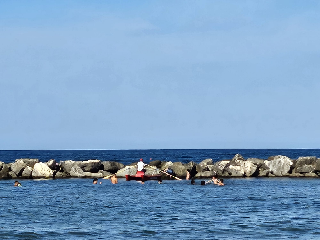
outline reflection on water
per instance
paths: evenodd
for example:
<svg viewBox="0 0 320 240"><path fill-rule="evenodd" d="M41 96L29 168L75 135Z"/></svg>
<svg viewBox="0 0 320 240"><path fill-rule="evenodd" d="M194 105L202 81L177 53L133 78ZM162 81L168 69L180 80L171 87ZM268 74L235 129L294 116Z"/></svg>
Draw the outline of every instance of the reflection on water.
<svg viewBox="0 0 320 240"><path fill-rule="evenodd" d="M200 186L200 179L197 185L191 185L186 181L166 181L162 184L152 181L147 182L143 185L134 181L126 182L121 178L118 185L113 185L107 180L101 180L103 185L92 185L92 179L62 179L46 181L21 180L23 187L13 188L13 180L6 180L0 181L0 239L106 239L110 237L117 239L225 239L287 239L291 238L312 239L320 239L320 232L318 222L320 215L320 179L291 179L287 178L259 179L251 179L225 179L226 186L220 187L213 185Z"/></svg>

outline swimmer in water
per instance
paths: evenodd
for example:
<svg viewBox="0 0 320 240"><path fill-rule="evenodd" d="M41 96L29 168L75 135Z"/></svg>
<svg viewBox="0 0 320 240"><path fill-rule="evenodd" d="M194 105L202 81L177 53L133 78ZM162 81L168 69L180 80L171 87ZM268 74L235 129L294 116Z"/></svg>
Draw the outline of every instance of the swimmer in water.
<svg viewBox="0 0 320 240"><path fill-rule="evenodd" d="M20 182L16 181L14 183L14 187L18 187L22 186Z"/></svg>

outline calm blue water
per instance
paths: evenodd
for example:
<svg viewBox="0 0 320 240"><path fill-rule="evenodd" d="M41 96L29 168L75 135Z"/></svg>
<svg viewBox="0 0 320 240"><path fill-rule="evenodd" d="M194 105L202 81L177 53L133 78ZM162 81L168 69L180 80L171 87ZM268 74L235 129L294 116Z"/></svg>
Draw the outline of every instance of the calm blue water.
<svg viewBox="0 0 320 240"><path fill-rule="evenodd" d="M102 185L93 185L91 179L25 180L21 180L23 187L13 188L13 180L0 180L0 239L165 239L320 239L320 179L304 178L251 178L249 179L225 179L226 186L221 187L213 185L200 186L200 180L196 181L198 185L190 185L189 181L163 181L162 185L154 181L148 181L143 185L134 181L127 182L123 179L119 179L119 184L113 186L109 180L102 180ZM42 162L53 158L57 160L83 160L95 158L102 160L119 161L126 164L136 161L141 157L154 159L187 162L192 161L199 162L209 157L215 160L228 159L239 153L246 157L266 158L270 156L279 154L294 158L301 156L320 156L320 150L243 150L138 150L116 151L0 151L0 161L11 162L21 157L39 158Z"/></svg>
<svg viewBox="0 0 320 240"><path fill-rule="evenodd" d="M289 157L295 159L301 156L316 156L320 158L320 149L170 149L153 149L149 150L0 150L0 160L6 163L13 162L19 158L37 158L44 163L50 159L54 159L58 161L69 160L79 160L98 159L104 161L117 161L126 165L138 161L141 157L148 161L150 158L159 160L177 162L177 161L185 163L192 161L198 163L207 158L211 158L215 161L226 159L232 159L235 154L239 153L246 158L253 158L251 157L266 159L271 156L278 155L284 155Z"/></svg>
<svg viewBox="0 0 320 240"><path fill-rule="evenodd" d="M320 239L319 221L320 217L320 179L260 178L251 179L226 179L224 187L212 185L191 185L186 181L164 181L162 185L154 181L148 181L143 185L134 181L126 182L121 178L118 185L112 185L109 180L102 180L102 185L92 185L91 179L65 179L36 181L28 180L22 180L22 187L14 188L12 180L0 180L0 239L155 239Z"/></svg>

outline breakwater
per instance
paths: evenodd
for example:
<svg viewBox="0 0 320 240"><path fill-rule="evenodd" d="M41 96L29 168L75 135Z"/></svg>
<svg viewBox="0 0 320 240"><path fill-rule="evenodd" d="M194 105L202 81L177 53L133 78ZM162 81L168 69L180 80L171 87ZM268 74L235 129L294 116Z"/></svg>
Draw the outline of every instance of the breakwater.
<svg viewBox="0 0 320 240"><path fill-rule="evenodd" d="M205 159L199 163L191 162L186 163L178 162L155 160L150 162L146 169L146 175L152 175L161 173L161 171L169 168L173 170L174 174L178 177L185 178L188 170L195 172L195 178L209 178L216 174L221 177L314 177L319 177L320 173L320 159L316 157L312 156L299 157L298 159L290 159L289 157L280 155L275 156L271 156L267 159L251 158L245 159L241 154L237 154L231 159L222 160L215 162L211 159ZM82 161L67 160L58 162L53 159L46 162L40 162L39 159L22 158L10 163L0 162L0 179L27 179L50 178L100 178L109 176L115 174L119 177L125 177L126 174L133 175L137 172L136 163L125 165L119 162L107 161L103 161L94 159ZM163 178L168 179L167 175L163 174Z"/></svg>

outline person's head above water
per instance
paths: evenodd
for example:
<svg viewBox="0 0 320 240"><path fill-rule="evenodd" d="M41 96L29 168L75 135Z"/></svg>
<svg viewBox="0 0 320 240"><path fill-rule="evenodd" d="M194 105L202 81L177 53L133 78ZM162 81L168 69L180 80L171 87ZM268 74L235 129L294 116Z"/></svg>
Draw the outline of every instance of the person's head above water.
<svg viewBox="0 0 320 240"><path fill-rule="evenodd" d="M97 184L98 183L98 179L96 178L93 179L93 184Z"/></svg>
<svg viewBox="0 0 320 240"><path fill-rule="evenodd" d="M18 187L16 186L21 186L20 182L16 181L14 182L14 186Z"/></svg>

